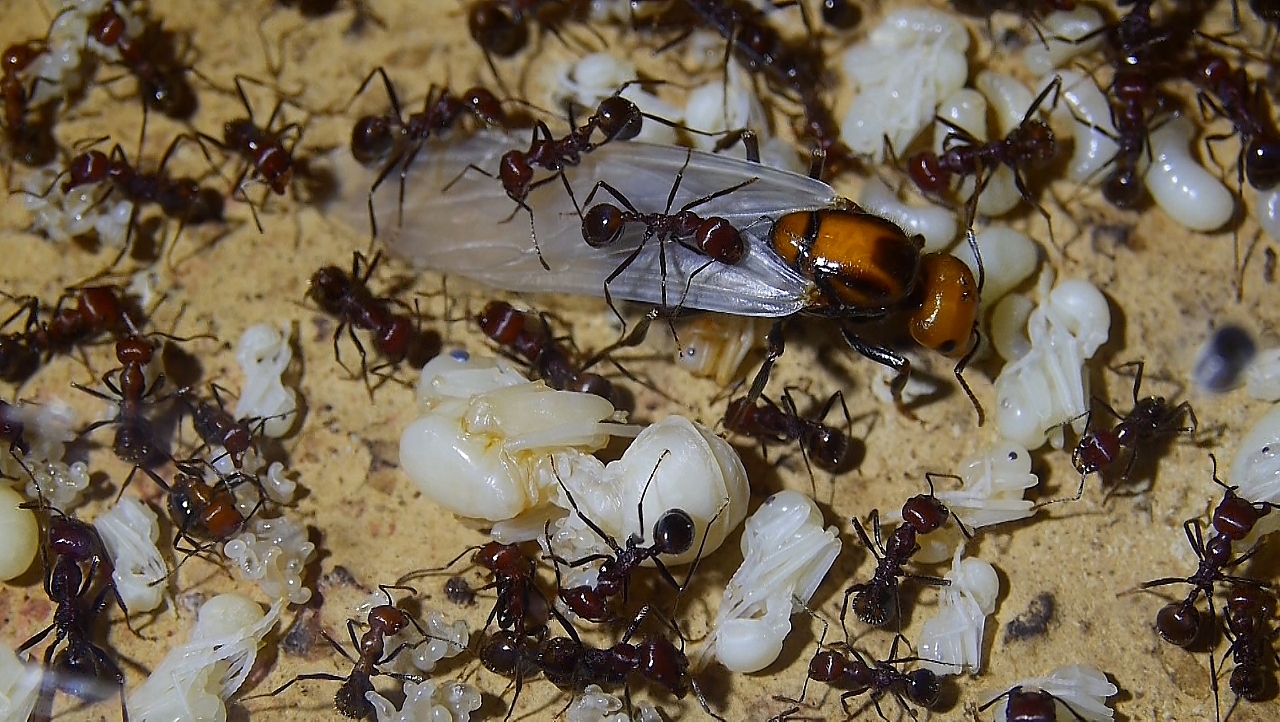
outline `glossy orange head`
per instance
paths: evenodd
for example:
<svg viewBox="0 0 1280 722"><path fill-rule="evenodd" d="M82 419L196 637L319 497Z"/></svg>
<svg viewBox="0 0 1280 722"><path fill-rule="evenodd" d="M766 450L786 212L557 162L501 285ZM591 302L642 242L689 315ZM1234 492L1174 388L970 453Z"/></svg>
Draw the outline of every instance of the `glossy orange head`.
<svg viewBox="0 0 1280 722"><path fill-rule="evenodd" d="M909 318L911 335L920 345L955 359L963 356L973 343L973 333L979 310L979 295L977 282L968 266L949 253L930 253L922 257L920 270L919 285L916 295L918 303L911 312Z"/></svg>

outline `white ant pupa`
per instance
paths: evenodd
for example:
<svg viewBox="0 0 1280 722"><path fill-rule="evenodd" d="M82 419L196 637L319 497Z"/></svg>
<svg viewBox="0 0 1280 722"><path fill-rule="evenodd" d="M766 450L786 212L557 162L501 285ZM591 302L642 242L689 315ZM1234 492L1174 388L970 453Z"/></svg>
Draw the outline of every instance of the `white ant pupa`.
<svg viewBox="0 0 1280 722"><path fill-rule="evenodd" d="M790 617L807 603L840 553L841 544L836 526L823 527L823 515L811 499L796 491L786 490L770 496L758 510L746 520L741 544L744 560L726 587L709 637L697 661L700 666L713 658L731 671L746 673L760 671L775 661L791 628Z"/></svg>
<svg viewBox="0 0 1280 722"><path fill-rule="evenodd" d="M93 524L102 540L113 567L112 577L123 601L131 613L151 611L160 606L165 588L161 583L168 575L168 569L157 546L160 530L156 513L137 499L125 496L121 498L110 508L94 519Z"/></svg>
<svg viewBox="0 0 1280 722"><path fill-rule="evenodd" d="M944 576L951 584L941 587L937 613L923 624L917 643L922 667L940 675L952 675L964 672L976 675L982 671L984 635L987 618L994 613L1000 589L999 577L990 563L975 557L963 558L963 544L956 546L951 570Z"/></svg>
<svg viewBox="0 0 1280 722"><path fill-rule="evenodd" d="M1106 722L1114 719L1114 711L1105 704L1107 699L1118 694L1119 690L1100 670L1088 665L1071 664L1057 668L1046 677L1022 679L1006 689L1018 688L1042 690L1056 697L1060 719L1076 719L1062 709L1062 705L1068 705L1081 717L1089 722ZM1007 698L997 706L994 717L994 722L1006 722ZM994 700L1002 692L986 695L987 701Z"/></svg>

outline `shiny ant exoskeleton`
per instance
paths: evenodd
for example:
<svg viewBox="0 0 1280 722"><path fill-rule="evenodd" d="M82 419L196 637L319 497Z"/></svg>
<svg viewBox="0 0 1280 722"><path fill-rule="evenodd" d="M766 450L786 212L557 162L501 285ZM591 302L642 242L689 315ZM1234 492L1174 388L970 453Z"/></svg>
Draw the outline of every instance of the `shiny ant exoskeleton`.
<svg viewBox="0 0 1280 722"><path fill-rule="evenodd" d="M496 175L471 163L461 173L442 188L445 193L470 170L500 181L508 197L517 204L507 221L522 209L529 213L531 238L541 264L546 270L550 270L537 243L532 208L526 203L531 191L556 179L560 179L580 216L581 211L563 170L580 164L582 156L609 142L630 140L640 134L645 118L674 126L670 121L643 112L631 101L616 94L603 100L582 125L574 128L565 137L555 138L544 121L538 121L533 130L528 151L516 149L507 152L500 159ZM552 175L535 181L533 177L535 167L551 171ZM597 143L592 138L598 129L603 138Z"/></svg>
<svg viewBox="0 0 1280 722"><path fill-rule="evenodd" d="M546 601L535 582L536 562L525 556L517 544L505 544L494 541L466 550L442 567L416 570L407 573L397 580L397 584L447 569L473 551L471 562L491 572L495 580L472 591L480 591L493 588L497 590L497 598L484 626L484 630L496 620L501 630L510 630L522 637L546 625L534 619L543 610L534 607L535 600ZM559 614L553 608L549 608L552 614Z"/></svg>
<svg viewBox="0 0 1280 722"><path fill-rule="evenodd" d="M531 367L538 376L554 389L595 394L613 402L614 390L612 383L600 375L583 370L582 366L574 362L568 350L563 347L553 335L545 317L534 319L532 315L518 310L505 301L493 301L487 304L477 319L480 329L492 340L516 355Z"/></svg>
<svg viewBox="0 0 1280 722"><path fill-rule="evenodd" d="M147 22L140 37L128 37L127 20L109 5L89 21L89 36L101 45L116 49L121 57L119 61L138 81L139 93L146 108L154 108L168 117L178 120L189 120L195 113L197 106L197 95L186 79L187 68L182 66L175 56L173 37L156 22Z"/></svg>
<svg viewBox="0 0 1280 722"><path fill-rule="evenodd" d="M650 610L645 606L629 626L619 642L607 648L596 647L583 642L571 626L564 626L569 636L533 638L503 631L489 637L479 651L480 662L492 673L515 678L515 691L505 719L510 719L522 689L524 674L539 671L560 689L579 691L592 684L604 687L627 686L629 677L635 674L664 688L681 700L692 689L702 709L714 719L724 721L710 707L690 668L689 660L683 650L683 638L680 648L661 635L647 638L634 645L630 641Z"/></svg>
<svg viewBox="0 0 1280 722"><path fill-rule="evenodd" d="M1194 434L1198 424L1194 411L1187 401L1174 405L1159 395L1138 399L1145 364L1139 360L1124 366L1136 366L1137 370L1132 390L1133 405L1128 413L1122 416L1100 399L1093 400L1119 422L1111 429L1091 428L1082 435L1072 452L1072 464L1081 475L1080 485L1074 501L1082 496L1087 475L1107 470L1126 449L1130 455L1120 482L1127 481L1141 447L1156 440L1176 434Z"/></svg>
<svg viewBox="0 0 1280 722"><path fill-rule="evenodd" d="M842 392L834 392L812 418L800 415L790 389L785 389L780 405L762 394L763 405L752 404L746 397L731 400L724 416L725 428L731 432L759 439L762 449L767 442L797 442L807 467L811 459L825 469L833 471L843 468L849 458L851 445L849 433L823 423L838 401L845 419L847 429L852 423Z"/></svg>
<svg viewBox="0 0 1280 722"><path fill-rule="evenodd" d="M870 581L853 584L846 589L840 615L842 628L852 599L853 612L862 622L874 626L883 626L900 617L899 578L913 578L930 585L945 586L951 583L945 579L906 573L903 567L920 548L916 541L918 536L928 534L940 528L954 514L933 494L933 474L925 474L931 490L929 494L913 496L903 504L901 515L904 521L890 534L887 545L882 542L878 510L872 510L870 522L874 536L874 543L857 518L853 519L854 529L862 545L871 552L878 562ZM956 517L963 532L968 533Z"/></svg>
<svg viewBox="0 0 1280 722"><path fill-rule="evenodd" d="M1229 677L1228 686L1238 697L1251 702L1258 702L1271 698L1276 685L1275 671L1280 665L1280 658L1273 645L1278 632L1266 628L1275 610L1276 600L1271 590L1252 585L1237 585L1229 588L1224 606L1224 624L1230 646L1225 656L1231 656L1235 666ZM1268 669L1273 661L1276 666Z"/></svg>
<svg viewBox="0 0 1280 722"><path fill-rule="evenodd" d="M531 22L536 21L541 28L551 33L564 43L559 27L575 12L576 4L562 0L475 0L467 7L467 25L470 36L481 49L494 76L500 79L502 75L497 69L492 57L510 58L522 50L528 45Z"/></svg>
<svg viewBox="0 0 1280 722"><path fill-rule="evenodd" d="M976 712L982 712L1004 699L1008 700L1005 710L1005 719L1011 722L1055 722L1058 718L1058 704L1062 705L1073 717L1081 722L1086 722L1085 718L1064 700L1047 691L1040 689L1027 689L1020 686L1015 686L983 704Z"/></svg>
<svg viewBox="0 0 1280 722"><path fill-rule="evenodd" d="M1250 185L1260 191L1270 190L1280 183L1280 137L1271 118L1271 107L1261 83L1252 84L1243 68L1232 68L1226 59L1210 53L1203 53L1195 60L1192 78L1204 91L1198 97L1201 102L1231 121L1240 141L1237 169L1240 185L1247 179ZM1206 143L1228 137L1219 135L1206 138ZM1214 99L1208 98L1205 93L1212 95Z"/></svg>
<svg viewBox="0 0 1280 722"><path fill-rule="evenodd" d="M832 649L822 650L829 624L822 619L824 626L814 657L810 661L801 695L798 701L776 696L777 700L803 704L810 680L822 682L843 691L840 697L841 708L849 715L848 699L870 692L870 698L867 704L874 707L881 718L886 719L878 701L886 695L892 695L902 708L916 720L917 714L906 702L928 709L937 706L941 699L942 678L930 670L923 668L905 672L894 666L918 659L913 657L897 657L898 645L906 640L900 633L895 636L887 660L869 660L850 645L848 655ZM798 706L781 713L773 719L781 720L798 711Z"/></svg>
<svg viewBox="0 0 1280 722"><path fill-rule="evenodd" d="M205 480L203 471L208 463L198 460L176 461L177 472L170 483L166 483L156 475L150 474L166 493L169 514L177 529L173 545L174 549L192 554L200 553L207 548L206 543L226 542L243 530L248 522L265 503L266 496L257 479L239 472L219 479L213 486ZM248 514L241 511L234 494L234 487L248 482L257 488L259 499ZM182 549L178 543L185 539L194 546L190 549Z"/></svg>
<svg viewBox="0 0 1280 722"><path fill-rule="evenodd" d="M93 422L81 431L82 436L104 426L112 425L117 426L112 448L117 457L137 469L147 469L170 458L169 454L158 445L158 440L151 421L146 414L146 407L157 402L156 395L163 386L165 379L163 373L157 375L154 381L148 384L146 368L153 358L156 348L149 339L139 336L128 336L116 342L115 351L120 367L109 370L101 377L102 383L111 391L109 395L73 382L74 388L96 397L118 405L118 411L114 417ZM117 378L113 383L112 374Z"/></svg>
<svg viewBox="0 0 1280 722"><path fill-rule="evenodd" d="M355 92L358 96L376 75L380 76L393 110L381 115L366 115L357 120L352 130L351 147L353 157L362 164L384 163L370 188L368 198L372 236L377 238L377 224L373 204L374 194L394 168L400 167L399 208L402 215L407 175L418 154L433 135L438 136L453 128L465 114L469 114L487 127L506 127L506 115L500 101L491 91L479 86L473 87L456 96L447 89L433 85L423 103L423 110L404 117L398 97L384 69L378 66L369 74Z"/></svg>
<svg viewBox="0 0 1280 722"><path fill-rule="evenodd" d="M132 333L136 326L129 313L129 304L122 290L114 286L84 286L67 289L59 298L48 321L39 321L40 300L33 297L18 298L22 305L0 327L8 324L24 312L28 315L22 331L0 334L0 379L14 383L23 381L36 371L41 364L56 354L67 353L93 340L101 334L110 333L119 336Z"/></svg>
<svg viewBox="0 0 1280 722"><path fill-rule="evenodd" d="M114 600L128 619L128 611L104 563L106 559L105 546L94 528L51 507L32 506L43 512L38 516L45 519L40 550L44 568L44 592L56 606L52 623L17 647L18 655L39 644L52 632L55 638L46 648L43 659L45 677L36 707L36 718L51 719L54 697L58 691L84 699L101 699L108 695L98 694L103 686L114 685L120 695L123 721L128 722L128 713L125 704L124 674L109 653L90 639L91 626ZM100 590L91 598L95 586Z"/></svg>
<svg viewBox="0 0 1280 722"><path fill-rule="evenodd" d="M566 485L556 476L562 490L575 513L612 551L612 555L592 554L577 560L568 561L551 552L550 557L555 568L560 600L576 615L597 623L614 619L609 599L621 595L625 604L632 573L646 561L652 561L662 578L678 592L683 592L684 586L677 582L660 557L680 555L692 548L697 528L690 515L682 509L674 508L665 511L654 523L652 530L653 543L645 547L643 535L631 534L624 546L619 545L616 539L583 513ZM601 561L594 585L580 585L566 589L560 583L560 565L575 568ZM643 501L660 465L670 452L664 450L644 487L637 505L638 525L644 530ZM551 540L547 521L547 545L550 552Z"/></svg>
<svg viewBox="0 0 1280 722"><path fill-rule="evenodd" d="M255 439L250 421L259 421L260 427L267 419L240 420L227 410L221 395L226 390L215 383L209 386L215 403L204 401L188 387L179 388L175 394L192 418L192 425L206 448L221 447L225 456L229 458L236 470L243 469L245 455L253 448Z"/></svg>
<svg viewBox="0 0 1280 722"><path fill-rule="evenodd" d="M354 375L341 360L339 343L343 330L347 331L361 358L361 375L367 386L369 373L377 374L382 369L408 360L411 364L418 365L420 353L426 351L427 340L415 320L391 310L392 299L374 296L367 283L381 260L381 253L375 254L370 262L358 251L354 251L351 273L333 265L324 266L312 275L307 295L314 300L321 309L339 321L333 335L334 356L342 367ZM386 359L384 363L370 368L367 363L367 351L354 332L358 328L373 333L373 347Z"/></svg>
<svg viewBox="0 0 1280 722"><path fill-rule="evenodd" d="M48 110L37 109L35 119L29 117L34 111L28 106L35 86L26 86L19 75L33 64L48 48L44 40L33 40L7 46L0 56L0 96L4 104L3 127L10 146L10 155L28 167L44 166L53 161L57 153L58 145L52 134L52 117Z"/></svg>
<svg viewBox="0 0 1280 722"><path fill-rule="evenodd" d="M672 214L671 209L691 157L691 150L672 184L666 205L662 212L643 213L637 210L627 197L603 179L597 182L582 204L589 209L580 217L583 240L594 249L613 245L620 239L629 224L643 225L646 230L635 248L604 280L604 294L607 302L618 318L623 320L613 303L609 285L634 262L651 239L656 240L658 245L662 306L667 309L667 244L672 242L709 259L707 263L737 264L746 252L746 245L741 233L727 220L719 216L702 217L695 213L694 209L749 185L758 179L752 178L692 200ZM599 190L604 190L624 206L625 210L607 202L589 206Z"/></svg>
<svg viewBox="0 0 1280 722"><path fill-rule="evenodd" d="M1033 117L1052 92L1055 104L1062 82L1061 77L1056 77L1035 99L1019 124L1004 137L984 144L965 129L942 117L935 118L950 130L944 141L942 155L928 151L915 154L907 159L908 175L921 190L932 195L940 195L949 188L954 177L974 176L976 184L966 204L966 227L972 227L980 195L999 166L1006 166L1012 171L1015 185L1023 200L1036 207L1041 216L1050 222L1048 212L1034 200L1027 186L1026 169L1052 159L1056 152L1055 137L1048 124Z"/></svg>
<svg viewBox="0 0 1280 722"><path fill-rule="evenodd" d="M376 710L366 697L367 693L375 691L371 678L379 676L389 677L405 682L421 683L424 678L414 675L385 671L378 668L393 661L402 652L418 643L406 640L390 651L386 651L386 640L412 625L425 639L428 635L416 619L396 606L390 594L391 589L407 590L416 595L414 588L397 585L379 585L379 589L387 596L387 604L375 606L368 613L368 630L357 638L355 619L346 621L349 637L356 654L355 658L324 630L319 632L334 649L353 665L351 672L345 677L329 673L312 673L299 675L283 685L267 693L250 697L245 699L276 696L300 681L311 680L338 681L342 683L334 697L334 708L345 717L353 719L373 718Z"/></svg>

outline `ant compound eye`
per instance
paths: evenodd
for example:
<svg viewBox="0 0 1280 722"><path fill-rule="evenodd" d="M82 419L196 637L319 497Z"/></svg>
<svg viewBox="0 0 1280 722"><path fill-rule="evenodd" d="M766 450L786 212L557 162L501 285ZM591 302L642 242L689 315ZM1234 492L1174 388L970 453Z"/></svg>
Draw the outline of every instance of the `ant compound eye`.
<svg viewBox="0 0 1280 722"><path fill-rule="evenodd" d="M393 144L393 138L390 131L390 126L386 118L381 116L365 116L358 120L352 129L351 147L352 153L356 160L362 164L367 164L384 158L391 151Z"/></svg>
<svg viewBox="0 0 1280 722"><path fill-rule="evenodd" d="M655 524L653 529L654 545L661 553L672 555L682 554L692 547L695 534L695 525L689 514L680 509L671 509L664 513Z"/></svg>
<svg viewBox="0 0 1280 722"><path fill-rule="evenodd" d="M582 231L584 240L592 247L602 247L616 242L621 235L624 227L623 215L620 209L610 204L600 204L589 209L582 223Z"/></svg>
<svg viewBox="0 0 1280 722"><path fill-rule="evenodd" d="M1167 605L1160 609L1156 618L1156 628L1161 637L1166 641L1181 647L1186 647L1192 644L1198 635L1200 628L1200 612L1193 606L1178 602Z"/></svg>
<svg viewBox="0 0 1280 722"><path fill-rule="evenodd" d="M596 116L601 130L608 140L629 140L635 138L643 128L643 117L635 104L625 98L616 95L605 99L598 108Z"/></svg>

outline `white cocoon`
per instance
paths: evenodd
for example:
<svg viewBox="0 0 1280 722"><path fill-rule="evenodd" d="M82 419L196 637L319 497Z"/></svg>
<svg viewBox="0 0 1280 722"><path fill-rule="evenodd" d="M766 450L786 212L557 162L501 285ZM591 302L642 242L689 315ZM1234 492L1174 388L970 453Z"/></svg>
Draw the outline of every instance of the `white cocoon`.
<svg viewBox="0 0 1280 722"><path fill-rule="evenodd" d="M31 565L36 555L39 544L39 528L33 510L18 507L26 501L17 491L6 485L0 485L0 530L4 530L4 540L0 547L0 580L11 580L23 574Z"/></svg>
<svg viewBox="0 0 1280 722"><path fill-rule="evenodd" d="M160 606L165 586L160 583L169 573L157 546L159 527L156 513L133 497L121 497L112 507L98 516L93 523L105 546L113 566L113 579L124 603L131 613L150 611Z"/></svg>
<svg viewBox="0 0 1280 722"><path fill-rule="evenodd" d="M986 618L994 613L1000 589L999 577L990 564L978 558L962 559L963 545L956 547L951 570L944 576L951 584L940 588L939 611L923 625L917 644L922 667L940 675L956 675L966 671L976 675L982 670L984 634Z"/></svg>

